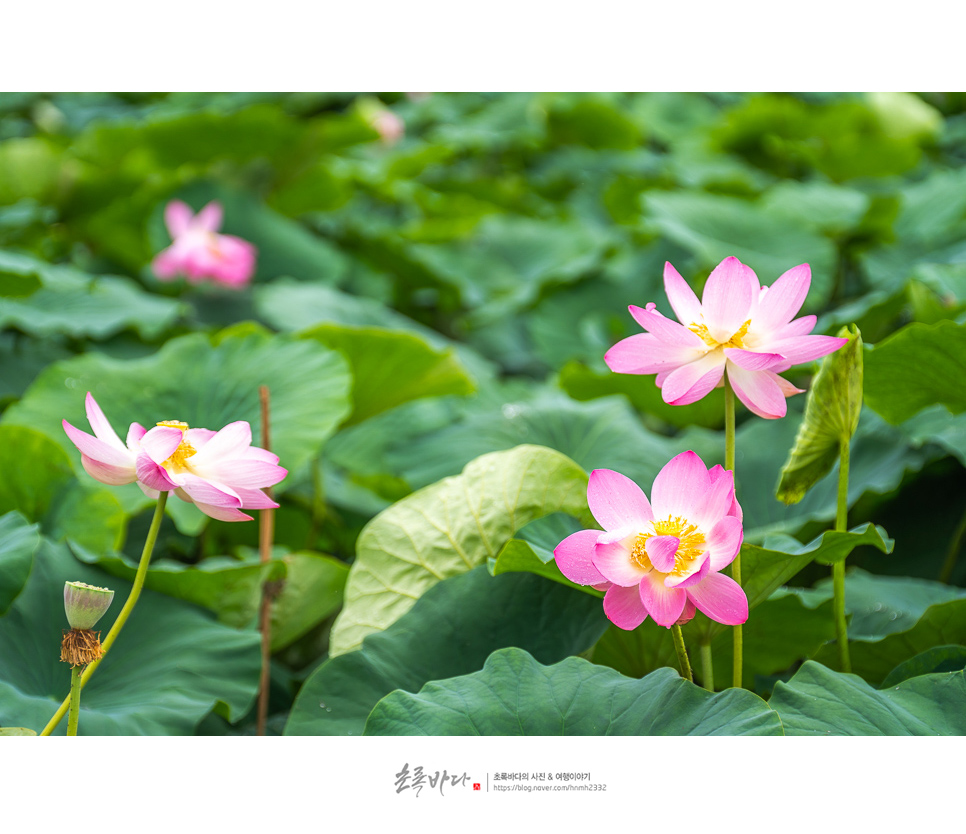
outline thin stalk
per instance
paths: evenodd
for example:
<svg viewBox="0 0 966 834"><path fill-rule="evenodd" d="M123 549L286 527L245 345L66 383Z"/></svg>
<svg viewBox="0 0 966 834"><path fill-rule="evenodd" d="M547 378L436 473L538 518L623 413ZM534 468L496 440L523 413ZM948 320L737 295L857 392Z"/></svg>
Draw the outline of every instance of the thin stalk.
<svg viewBox="0 0 966 834"><path fill-rule="evenodd" d="M257 735L264 736L266 732L270 684L271 638L271 610L272 594L267 582L262 589L259 625L261 636L261 653L262 661L259 690L256 729ZM261 510L259 517L259 542L260 562L264 565L270 561L274 537L274 509ZM270 450L270 412L269 389L262 384L259 389L261 412L262 446L268 451ZM267 488L266 492L271 499L271 490Z"/></svg>
<svg viewBox="0 0 966 834"><path fill-rule="evenodd" d="M832 569L833 583L833 606L841 670L845 672L851 672L851 667L845 610L845 564L844 560L834 564ZM840 443L840 462L837 501L837 508L835 530L843 532L847 530L848 496L848 488L850 461L850 445L849 438L843 438Z"/></svg>
<svg viewBox="0 0 966 834"><path fill-rule="evenodd" d="M961 549L964 537L966 537L966 513L964 513L950 541L949 547L939 577L939 581L945 584L949 584L958 559L958 555Z"/></svg>
<svg viewBox="0 0 966 834"><path fill-rule="evenodd" d="M675 648L677 654L682 677L693 683L693 676L684 641L682 632L680 626L675 624L671 627Z"/></svg>
<svg viewBox="0 0 966 834"><path fill-rule="evenodd" d="M73 666L71 669L71 685L69 699L70 700L67 736L76 736L79 722L80 696L81 688L80 679L82 666Z"/></svg>
<svg viewBox="0 0 966 834"><path fill-rule="evenodd" d="M713 661L710 643L706 642L700 642L700 653L702 664L702 675L703 687L709 691L714 692Z"/></svg>
<svg viewBox="0 0 966 834"><path fill-rule="evenodd" d="M81 676L80 683L81 688L86 684L110 649L127 620L137 601L144 583L151 558L163 517L168 492L160 492L154 515L147 536L131 591L123 607L102 644L102 657L88 665ZM51 734L68 710L70 699L69 695L63 702L42 732L42 736Z"/></svg>
<svg viewBox="0 0 966 834"><path fill-rule="evenodd" d="M735 396L726 372L724 379L725 401L725 469L734 473L735 469ZM733 686L741 689L743 677L743 638L742 625L733 626ZM731 565L731 575L735 582L741 585L740 550Z"/></svg>

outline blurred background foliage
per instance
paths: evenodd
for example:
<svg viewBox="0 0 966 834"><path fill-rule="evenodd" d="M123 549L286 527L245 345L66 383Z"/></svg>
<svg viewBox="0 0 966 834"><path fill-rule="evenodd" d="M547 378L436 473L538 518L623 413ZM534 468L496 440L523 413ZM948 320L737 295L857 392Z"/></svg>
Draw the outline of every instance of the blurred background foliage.
<svg viewBox="0 0 966 834"><path fill-rule="evenodd" d="M138 494L103 489L84 474L58 423L64 417L86 429L81 404L89 380L113 377L117 396L100 404L121 432L155 384L187 393L156 419L215 418L205 411L202 359L209 349L229 393L247 386L244 367L270 368L279 409L278 444L290 444L289 479L279 487L276 566L256 565L257 525L213 523L174 500L148 588L203 606L230 628L251 628L261 581L287 581L275 611L279 633L273 671L276 730L284 720L299 682L325 657L330 626L360 530L373 516L410 492L456 473L477 456L528 442L560 450L586 469L617 468L647 486L670 455L692 447L710 464L722 459L720 391L691 407L667 407L652 379L610 374L601 357L615 341L639 331L625 308L653 301L668 315L661 270L668 260L698 289L720 259L735 254L769 284L796 263L810 262L814 281L805 308L825 334L856 322L869 346L914 323L960 329L966 309L966 94L422 93L95 94L7 93L0 95L0 399L3 449L37 449L50 463L42 473L5 450L5 476L36 482L33 503L0 486L0 512L17 511L51 542L67 537L77 559L129 577L151 514ZM849 562L874 573L935 579L962 536L966 423L940 405L896 418L892 406L864 409L853 452L850 521L883 523L898 544L891 555L860 548ZM800 421L803 397L797 397L785 420L768 422L739 413L738 483L750 543L777 532L808 542L834 517L834 472L791 508L773 498L778 476ZM225 207L224 232L246 238L259 248L255 282L242 291L157 281L149 262L170 241L161 218L165 202L176 197L196 209L215 198ZM215 709L200 730L222 733L228 712ZM383 135L374 113L396 116L404 129ZM787 374L804 388L815 368L802 367ZM827 571L811 566L797 583L808 586ZM966 585L966 563L946 578ZM238 401L258 402L254 384ZM82 485L64 480L72 466Z"/></svg>

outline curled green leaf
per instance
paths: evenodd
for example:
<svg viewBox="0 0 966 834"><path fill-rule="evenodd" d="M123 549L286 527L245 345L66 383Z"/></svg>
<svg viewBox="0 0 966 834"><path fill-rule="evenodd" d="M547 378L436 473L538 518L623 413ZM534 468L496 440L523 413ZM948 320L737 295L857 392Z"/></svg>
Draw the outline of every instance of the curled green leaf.
<svg viewBox="0 0 966 834"><path fill-rule="evenodd" d="M850 339L848 343L824 359L807 396L805 413L789 457L782 470L776 496L782 503L793 504L801 500L809 489L833 468L842 444L848 443L857 429L862 403L863 377L863 345L858 326L841 328L837 336Z"/></svg>

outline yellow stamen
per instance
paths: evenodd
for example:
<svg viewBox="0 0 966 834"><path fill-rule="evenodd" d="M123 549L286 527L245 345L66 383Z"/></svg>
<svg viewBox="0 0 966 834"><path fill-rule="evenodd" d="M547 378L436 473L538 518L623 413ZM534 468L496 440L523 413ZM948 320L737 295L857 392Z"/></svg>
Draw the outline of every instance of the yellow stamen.
<svg viewBox="0 0 966 834"><path fill-rule="evenodd" d="M707 326L704 324L691 323L689 329L697 335L708 345L713 348L744 348L743 339L746 336L751 324L751 320L747 320L742 325L737 332L732 335L726 342L718 342L710 333Z"/></svg>
<svg viewBox="0 0 966 834"><path fill-rule="evenodd" d="M169 458L162 463L162 467L171 469L175 471L182 471L187 468L186 459L196 454L196 450L190 443L183 439L179 445ZM185 422L174 420L167 420L156 423L157 426L176 428L182 430L182 437L189 428L189 425Z"/></svg>
<svg viewBox="0 0 966 834"><path fill-rule="evenodd" d="M638 534L631 552L631 560L641 568L648 571L654 568L646 552L646 541L655 536L673 536L679 539L679 545L674 558L674 565L670 573L679 577L686 572L694 559L705 552L705 538L696 525L678 516L670 516L665 520L653 522L654 533Z"/></svg>

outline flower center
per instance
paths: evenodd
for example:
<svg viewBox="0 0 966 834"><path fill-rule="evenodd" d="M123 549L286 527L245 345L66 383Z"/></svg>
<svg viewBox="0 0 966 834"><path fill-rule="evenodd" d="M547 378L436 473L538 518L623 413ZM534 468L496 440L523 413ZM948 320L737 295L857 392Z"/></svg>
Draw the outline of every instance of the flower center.
<svg viewBox="0 0 966 834"><path fill-rule="evenodd" d="M738 348L743 349L745 346L743 342L744 337L746 336L751 324L750 319L743 323L739 330L732 335L726 342L719 342L711 335L706 325L692 322L688 329L689 329L697 335L708 345L713 348Z"/></svg>
<svg viewBox="0 0 966 834"><path fill-rule="evenodd" d="M680 576L684 574L693 560L705 552L705 538L696 525L678 516L670 516L665 520L653 522L654 533L642 533L637 536L631 552L631 560L646 572L654 568L646 552L646 541L655 536L673 536L679 539L679 545L674 557L674 565L669 573Z"/></svg>
<svg viewBox="0 0 966 834"><path fill-rule="evenodd" d="M182 438L182 441L170 457L161 464L163 468L167 468L176 471L182 471L187 468L186 459L192 456L196 453L196 449L187 441ZM173 420L157 422L157 426L162 426L180 429L183 437L190 425L181 421Z"/></svg>

